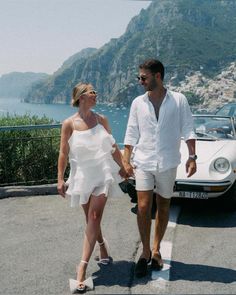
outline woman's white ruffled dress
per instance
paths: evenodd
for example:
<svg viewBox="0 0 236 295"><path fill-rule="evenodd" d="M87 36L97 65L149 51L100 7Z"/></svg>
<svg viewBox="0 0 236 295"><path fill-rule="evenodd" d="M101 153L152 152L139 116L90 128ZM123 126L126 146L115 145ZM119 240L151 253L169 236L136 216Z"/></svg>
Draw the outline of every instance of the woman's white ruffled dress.
<svg viewBox="0 0 236 295"><path fill-rule="evenodd" d="M98 196L101 194L111 197L118 197L124 195L118 184L123 181L118 172L120 168L117 163L113 160L112 155L113 147L115 140L112 135L108 133L106 129L100 124L98 124L94 127L85 131L74 130L68 142L70 150L69 153L70 173L67 182L68 188L66 193L71 199L71 206L74 207L82 204L86 204L89 200L90 195Z"/></svg>

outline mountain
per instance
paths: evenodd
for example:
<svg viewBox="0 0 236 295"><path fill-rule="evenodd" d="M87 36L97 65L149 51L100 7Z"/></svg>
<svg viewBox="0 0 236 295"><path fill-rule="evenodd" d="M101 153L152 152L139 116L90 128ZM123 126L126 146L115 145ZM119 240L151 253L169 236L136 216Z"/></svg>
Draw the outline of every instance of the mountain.
<svg viewBox="0 0 236 295"><path fill-rule="evenodd" d="M25 95L26 95L27 91L28 91L31 84L37 81L42 81L42 80L47 78L48 76L47 74L43 73L37 73L27 72L23 73L18 72L14 72L0 76L0 97L21 97Z"/></svg>
<svg viewBox="0 0 236 295"><path fill-rule="evenodd" d="M67 59L59 69L52 75L48 79L31 85L31 87L29 91L26 95L24 99L25 102L42 103L47 103L45 104L54 103L70 103L71 99L69 92L74 85L74 81L77 75L77 67L82 68L84 62L92 56L98 50L94 48L86 48L75 54Z"/></svg>
<svg viewBox="0 0 236 295"><path fill-rule="evenodd" d="M79 59L85 59L87 58L97 50L96 48L86 48L68 58L62 65L54 74L55 77L65 70L71 66L75 62Z"/></svg>
<svg viewBox="0 0 236 295"><path fill-rule="evenodd" d="M46 80L33 86L25 97L25 101L52 103L70 103L72 87L80 81L91 82L98 92L100 102L129 105L134 97L143 92L136 79L139 64L144 60L151 57L160 59L166 67L166 73L165 82L177 87L187 76L199 71L207 78L213 78L217 75L226 67L236 60L236 0L161 0L153 1L147 9L143 10L130 21L124 34L119 39L112 39L99 49L90 52L87 56L83 56L79 53L68 66L60 70Z"/></svg>

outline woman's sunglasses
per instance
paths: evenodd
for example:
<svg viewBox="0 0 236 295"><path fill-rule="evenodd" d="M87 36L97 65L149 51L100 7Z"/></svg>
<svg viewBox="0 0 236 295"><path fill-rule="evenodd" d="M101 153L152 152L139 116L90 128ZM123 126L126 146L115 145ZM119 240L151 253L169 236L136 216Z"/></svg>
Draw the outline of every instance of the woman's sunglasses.
<svg viewBox="0 0 236 295"><path fill-rule="evenodd" d="M88 91L83 94L92 94L96 95L97 93L97 91L93 90L89 91Z"/></svg>

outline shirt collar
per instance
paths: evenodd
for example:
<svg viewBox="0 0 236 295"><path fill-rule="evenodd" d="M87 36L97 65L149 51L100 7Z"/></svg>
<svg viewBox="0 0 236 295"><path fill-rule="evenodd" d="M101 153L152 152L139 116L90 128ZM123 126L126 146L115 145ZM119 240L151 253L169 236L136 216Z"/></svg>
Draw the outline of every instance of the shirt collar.
<svg viewBox="0 0 236 295"><path fill-rule="evenodd" d="M144 93L146 94L143 95L143 98L145 102L149 102L149 100L148 91ZM168 89L165 90L167 90L166 93L165 98L164 96L163 102L169 97L170 93Z"/></svg>

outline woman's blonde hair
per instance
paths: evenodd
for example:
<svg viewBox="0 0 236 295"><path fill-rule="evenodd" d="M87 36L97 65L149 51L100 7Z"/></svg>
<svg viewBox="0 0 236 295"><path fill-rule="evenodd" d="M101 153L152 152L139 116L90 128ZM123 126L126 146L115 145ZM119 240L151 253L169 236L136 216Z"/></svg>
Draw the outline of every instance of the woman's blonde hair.
<svg viewBox="0 0 236 295"><path fill-rule="evenodd" d="M72 99L71 103L73 107L79 107L80 100L79 100L81 95L83 95L87 90L90 85L91 87L91 84L87 83L79 83L73 88L72 95Z"/></svg>

